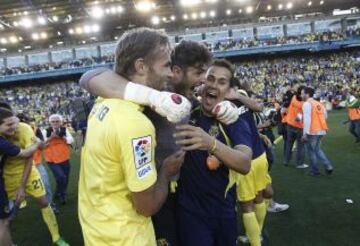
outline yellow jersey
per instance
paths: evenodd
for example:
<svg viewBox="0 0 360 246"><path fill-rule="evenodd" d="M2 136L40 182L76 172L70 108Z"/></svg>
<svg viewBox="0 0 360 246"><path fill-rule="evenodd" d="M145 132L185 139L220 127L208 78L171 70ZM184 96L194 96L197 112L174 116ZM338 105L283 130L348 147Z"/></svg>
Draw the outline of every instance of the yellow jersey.
<svg viewBox="0 0 360 246"><path fill-rule="evenodd" d="M132 201L131 193L144 191L156 183L157 175L154 158L155 146L155 129L151 122L142 112L142 107L133 103L117 99L98 99L89 116L85 143L82 150L79 186L79 217L84 237L85 245L103 246L120 245L125 246L156 245L154 230L150 217L146 217L137 213Z"/></svg>
<svg viewBox="0 0 360 246"><path fill-rule="evenodd" d="M30 125L20 122L16 130L14 135L7 139L11 142L22 149L24 149L34 144L35 136L35 135ZM11 156L7 157L4 166L4 178L9 177L14 178L14 176L18 176L22 177L25 166L25 161L23 158L19 157L9 157Z"/></svg>

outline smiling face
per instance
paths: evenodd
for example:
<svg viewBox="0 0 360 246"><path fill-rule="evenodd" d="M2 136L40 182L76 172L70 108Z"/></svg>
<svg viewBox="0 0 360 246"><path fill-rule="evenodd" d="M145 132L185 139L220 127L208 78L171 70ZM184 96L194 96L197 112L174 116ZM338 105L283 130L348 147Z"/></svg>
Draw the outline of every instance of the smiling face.
<svg viewBox="0 0 360 246"><path fill-rule="evenodd" d="M212 111L216 104L224 100L230 91L230 81L232 77L231 72L227 68L219 66L213 65L208 70L205 83L204 88L202 92L202 108L205 114L210 115Z"/></svg>
<svg viewBox="0 0 360 246"><path fill-rule="evenodd" d="M19 123L19 119L17 117L13 116L9 117L4 119L3 120L0 126L0 134L5 136L8 137L12 136L14 135L16 130Z"/></svg>

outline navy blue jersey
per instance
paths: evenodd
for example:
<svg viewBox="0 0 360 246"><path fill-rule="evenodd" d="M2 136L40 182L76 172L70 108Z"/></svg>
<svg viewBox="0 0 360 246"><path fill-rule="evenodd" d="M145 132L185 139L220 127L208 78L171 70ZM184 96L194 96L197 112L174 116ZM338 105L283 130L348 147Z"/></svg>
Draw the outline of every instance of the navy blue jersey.
<svg viewBox="0 0 360 246"><path fill-rule="evenodd" d="M207 166L206 161L209 155L207 151L196 150L192 151L188 151L185 156L185 160L180 173L180 178L178 184L178 204L187 210L205 217L222 218L229 218L235 216L235 205L236 199L235 190L235 186L230 189L225 199L225 191L229 181L228 177L229 169L223 164L216 170L209 170ZM233 146L240 145L245 145L251 148L251 133L248 124L243 120L239 118L235 123L227 126L223 126L225 133L231 141ZM215 137L221 142L226 144L225 138L220 129L219 124L214 118L210 117L204 116L200 110L197 110L191 115L190 124L201 128L206 132Z"/></svg>
<svg viewBox="0 0 360 246"><path fill-rule="evenodd" d="M252 111L239 102L235 102L239 109L239 117L248 123L251 133L252 146L251 148L253 152L253 160L257 158L262 155L265 151L262 140L261 139L258 130L257 125L255 122L253 111Z"/></svg>
<svg viewBox="0 0 360 246"><path fill-rule="evenodd" d="M7 140L3 137L0 136L0 174L2 177L3 164L5 156L16 156L20 153L21 149L17 146L13 144Z"/></svg>

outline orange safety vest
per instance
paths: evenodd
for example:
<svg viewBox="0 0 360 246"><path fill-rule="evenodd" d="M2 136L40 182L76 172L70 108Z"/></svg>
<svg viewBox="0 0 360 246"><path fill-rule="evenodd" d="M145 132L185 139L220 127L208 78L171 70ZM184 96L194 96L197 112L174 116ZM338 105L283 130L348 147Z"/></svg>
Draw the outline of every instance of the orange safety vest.
<svg viewBox="0 0 360 246"><path fill-rule="evenodd" d="M309 101L312 107L311 115L311 119L310 134L314 134L320 131L326 131L329 129L328 128L325 117L325 109L324 105L319 102L315 100L311 99Z"/></svg>
<svg viewBox="0 0 360 246"><path fill-rule="evenodd" d="M42 151L39 147L34 153L33 156L33 160L36 165L38 165L42 163ZM36 132L38 128L37 127L33 127L35 128L33 129L35 133L36 133Z"/></svg>
<svg viewBox="0 0 360 246"><path fill-rule="evenodd" d="M288 108L287 119L287 124L297 128L303 128L303 121L297 121L296 119L298 114L303 114L302 109L303 103L305 102L299 101L297 100L296 95L294 95L291 100L291 102Z"/></svg>
<svg viewBox="0 0 360 246"><path fill-rule="evenodd" d="M45 159L47 162L54 163L56 164L61 163L70 159L70 146L67 144L65 139L58 137L51 139L44 151Z"/></svg>
<svg viewBox="0 0 360 246"><path fill-rule="evenodd" d="M360 108L348 108L348 112L349 118L351 121L356 120L360 120Z"/></svg>

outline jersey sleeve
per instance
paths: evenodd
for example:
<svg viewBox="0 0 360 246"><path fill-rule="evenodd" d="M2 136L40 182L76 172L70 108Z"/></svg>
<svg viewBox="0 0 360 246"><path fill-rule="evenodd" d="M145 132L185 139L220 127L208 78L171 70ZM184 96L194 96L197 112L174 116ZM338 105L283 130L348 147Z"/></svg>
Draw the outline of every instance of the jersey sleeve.
<svg viewBox="0 0 360 246"><path fill-rule="evenodd" d="M17 146L8 141L2 137L0 137L0 155L1 155L16 156L21 152L21 149Z"/></svg>
<svg viewBox="0 0 360 246"><path fill-rule="evenodd" d="M155 130L150 121L133 121L129 127L122 128L124 138L121 139L122 166L127 185L130 191L135 192L140 192L145 190L152 186L156 182L157 174L155 160L155 149L156 143L155 134Z"/></svg>
<svg viewBox="0 0 360 246"><path fill-rule="evenodd" d="M247 122L243 119L239 118L236 122L227 126L226 128L230 138L234 146L240 145L244 145L252 149L252 137L250 128Z"/></svg>

